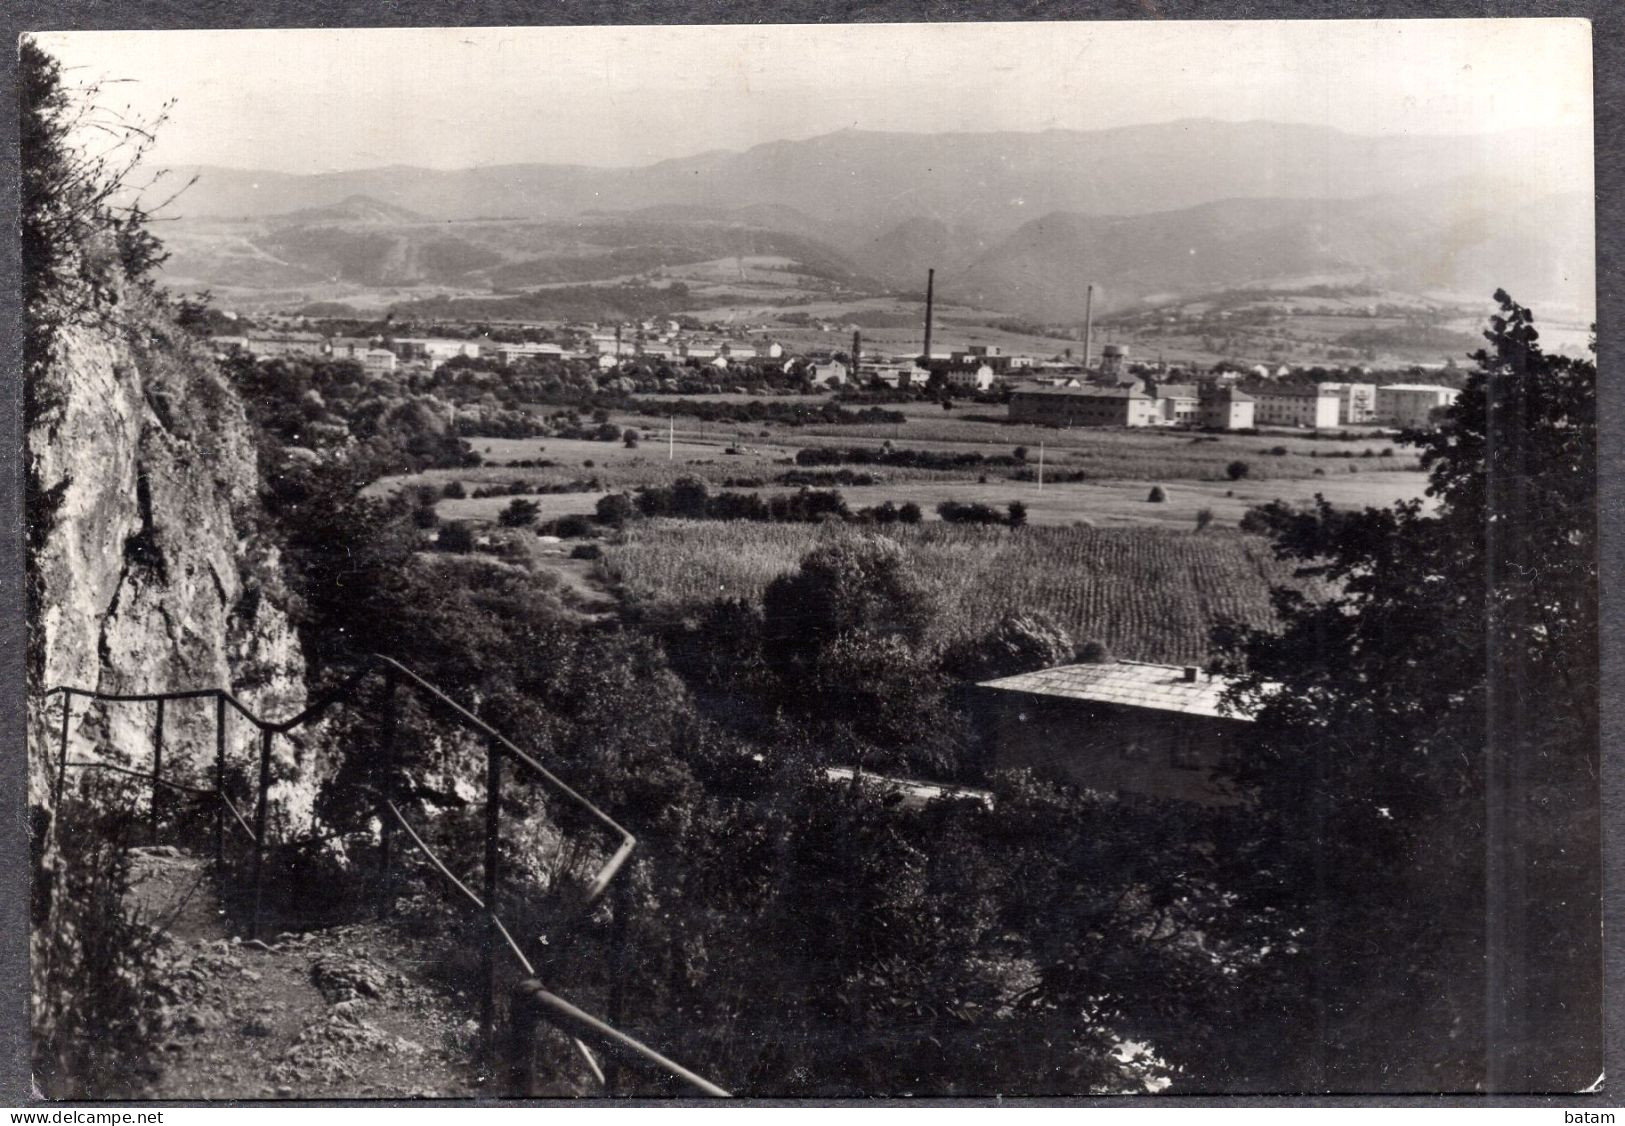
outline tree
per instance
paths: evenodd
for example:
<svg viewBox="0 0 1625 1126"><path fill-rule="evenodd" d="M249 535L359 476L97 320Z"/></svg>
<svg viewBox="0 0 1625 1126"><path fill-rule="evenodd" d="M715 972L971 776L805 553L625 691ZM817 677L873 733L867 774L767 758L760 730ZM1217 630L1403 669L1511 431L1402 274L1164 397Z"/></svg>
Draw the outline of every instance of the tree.
<svg viewBox="0 0 1625 1126"><path fill-rule="evenodd" d="M1159 485L1154 485L1150 491L1147 498L1148 502L1153 503L1164 503L1166 500L1166 494L1163 488Z"/></svg>
<svg viewBox="0 0 1625 1126"><path fill-rule="evenodd" d="M1072 639L1063 627L1043 613L1008 614L984 635L959 641L945 649L941 663L945 670L961 679L977 681L992 679L1064 664L1071 660L1074 649Z"/></svg>
<svg viewBox="0 0 1625 1126"><path fill-rule="evenodd" d="M595 507L597 521L611 527L620 527L635 515L637 510L629 496L624 493L610 493L599 499Z"/></svg>
<svg viewBox="0 0 1625 1126"><path fill-rule="evenodd" d="M1007 521L1010 527L1015 528L1023 527L1027 521L1027 507L1024 502L1018 500L1010 502L1007 509L1008 513Z"/></svg>
<svg viewBox="0 0 1625 1126"><path fill-rule="evenodd" d="M524 527L533 524L539 512L539 504L534 501L516 497L498 514L498 522L505 527Z"/></svg>
<svg viewBox="0 0 1625 1126"><path fill-rule="evenodd" d="M442 551L465 554L474 549L474 537L467 525L459 521L442 525L436 542Z"/></svg>
<svg viewBox="0 0 1625 1126"><path fill-rule="evenodd" d="M1250 467L1248 463L1242 460L1234 460L1227 465L1226 472L1230 480L1238 481L1246 477L1250 471Z"/></svg>
<svg viewBox="0 0 1625 1126"><path fill-rule="evenodd" d="M626 428L622 434L622 438L625 448L631 449L639 447L640 437L639 432L633 428Z"/></svg>
<svg viewBox="0 0 1625 1126"><path fill-rule="evenodd" d="M891 540L868 536L824 544L803 556L797 571L770 581L763 598L763 650L769 662L781 671L807 667L841 636L859 632L881 637L897 637L912 645L922 640L931 615L930 600L909 569L901 549Z"/></svg>
<svg viewBox="0 0 1625 1126"><path fill-rule="evenodd" d="M1329 581L1333 593L1318 599L1278 590L1281 632L1221 629L1216 637L1238 682L1231 700L1254 711L1253 745L1229 767L1232 779L1258 796L1259 849L1236 852L1235 888L1254 905L1271 904L1302 950L1275 985L1309 999L1290 1034L1316 1044L1310 1084L1425 1086L1434 1089L1578 1090L1600 1074L1598 745L1595 365L1542 352L1530 312L1498 292L1499 307L1467 385L1433 431L1405 435L1421 452L1438 510L1426 514L1418 501L1359 511L1272 505L1256 511L1275 539L1278 556L1300 561L1300 574Z"/></svg>
<svg viewBox="0 0 1625 1126"><path fill-rule="evenodd" d="M1205 507L1198 509L1195 517L1197 532L1203 531L1210 526L1214 518L1214 514L1212 508Z"/></svg>

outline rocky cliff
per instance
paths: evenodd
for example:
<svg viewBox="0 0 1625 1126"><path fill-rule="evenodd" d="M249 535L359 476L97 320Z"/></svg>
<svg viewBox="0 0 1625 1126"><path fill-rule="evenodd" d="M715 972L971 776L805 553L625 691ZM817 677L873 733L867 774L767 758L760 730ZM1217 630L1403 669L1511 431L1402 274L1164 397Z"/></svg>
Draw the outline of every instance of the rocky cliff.
<svg viewBox="0 0 1625 1126"><path fill-rule="evenodd" d="M229 685L259 714L280 719L304 706L303 659L287 616L274 545L260 528L255 451L242 405L201 343L180 328L155 297L133 285L96 323L68 324L54 333L41 397L47 404L26 436L30 474L49 517L32 530L30 562L37 599L32 639L36 688L63 685L125 694ZM76 699L70 721L70 756L101 756L140 767L150 763L155 712L153 704L95 704ZM184 777L202 778L214 755L214 704L204 700L169 703L165 716L164 759ZM30 803L47 807L60 735L60 702L39 703L31 699ZM295 815L309 806L311 787L291 756L277 765L281 798ZM254 728L235 716L228 726L229 754L245 768L253 761Z"/></svg>

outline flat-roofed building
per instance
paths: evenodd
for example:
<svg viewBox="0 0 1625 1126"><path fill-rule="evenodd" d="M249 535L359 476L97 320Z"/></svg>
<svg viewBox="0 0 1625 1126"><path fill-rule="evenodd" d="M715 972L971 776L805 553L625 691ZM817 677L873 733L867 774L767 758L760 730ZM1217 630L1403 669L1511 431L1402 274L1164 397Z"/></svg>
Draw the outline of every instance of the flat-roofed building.
<svg viewBox="0 0 1625 1126"><path fill-rule="evenodd" d="M1338 399L1338 424L1343 425L1357 425L1373 423L1376 418L1376 385L1367 383L1328 382L1320 385L1323 391L1334 393Z"/></svg>
<svg viewBox="0 0 1625 1126"><path fill-rule="evenodd" d="M561 359L565 357L565 350L561 345L546 342L528 343L505 343L497 345L495 349L496 358L505 365L513 365L525 359L535 357Z"/></svg>
<svg viewBox="0 0 1625 1126"><path fill-rule="evenodd" d="M398 337L391 340L388 345L401 360L409 362L426 362L437 365L459 356L478 357L480 353L478 341L441 338Z"/></svg>
<svg viewBox="0 0 1625 1126"><path fill-rule="evenodd" d="M326 351L327 345L325 338L315 333L297 332L248 334L244 350L259 358L300 355L305 356L320 356Z"/></svg>
<svg viewBox="0 0 1625 1126"><path fill-rule="evenodd" d="M978 684L976 714L997 770L1029 769L1044 777L1100 793L1128 793L1208 804L1232 804L1240 799L1217 777L1217 769L1245 734L1253 717L1228 708L1224 696L1231 683L1225 678L1204 673L1195 667L1117 661L1058 666Z"/></svg>

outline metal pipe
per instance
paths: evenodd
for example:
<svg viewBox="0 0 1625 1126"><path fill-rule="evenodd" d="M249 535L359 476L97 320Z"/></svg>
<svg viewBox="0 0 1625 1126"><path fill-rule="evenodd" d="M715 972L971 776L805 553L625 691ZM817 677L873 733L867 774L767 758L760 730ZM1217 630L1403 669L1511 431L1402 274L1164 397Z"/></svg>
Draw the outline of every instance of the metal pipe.
<svg viewBox="0 0 1625 1126"><path fill-rule="evenodd" d="M533 979L522 983L520 990L528 1002L537 1006L542 1016L570 1033L583 1036L660 1069L711 1097L724 1098L732 1097L729 1092L678 1064L631 1037L546 990L542 983Z"/></svg>
<svg viewBox="0 0 1625 1126"><path fill-rule="evenodd" d="M156 712L153 741L152 789L150 812L150 826L152 842L155 846L159 842L160 828L160 795L162 780L162 763L165 711L166 701L160 697L156 703Z"/></svg>
<svg viewBox="0 0 1625 1126"><path fill-rule="evenodd" d="M483 991L481 1025L487 1051L494 1047L497 933L496 920L499 907L498 899L501 780L501 757L495 745L487 748L487 766L485 824L484 895L487 921L482 964Z"/></svg>
<svg viewBox="0 0 1625 1126"><path fill-rule="evenodd" d="M619 883L613 898L611 983L608 1004L608 1022L617 1027L624 1022L626 990L625 984L632 904L632 889L630 878ZM615 1095L622 1068L618 1060L612 1058L606 1061L603 1083L605 1095Z"/></svg>
<svg viewBox="0 0 1625 1126"><path fill-rule="evenodd" d="M54 804L57 808L57 816L60 816L60 807L65 783L72 694L68 692L63 692L63 710L60 734L59 759Z"/></svg>
<svg viewBox="0 0 1625 1126"><path fill-rule="evenodd" d="M224 863L225 797L226 731L226 702L222 696L216 696L216 737L215 788L220 801L215 810L215 858L217 869L222 868Z"/></svg>
<svg viewBox="0 0 1625 1126"><path fill-rule="evenodd" d="M253 902L250 923L250 938L258 938L263 896L263 871L270 777L273 731L266 729L262 734L257 804L254 831L255 846L252 881L253 887Z"/></svg>
<svg viewBox="0 0 1625 1126"><path fill-rule="evenodd" d="M396 754L396 726L395 695L397 676L394 669L386 667L380 702L382 713L381 754L383 774L380 803L387 803L395 796ZM379 857L379 902L378 907L380 918L388 914L392 900L392 876L391 861L393 820L385 815L381 804L379 812L380 822Z"/></svg>

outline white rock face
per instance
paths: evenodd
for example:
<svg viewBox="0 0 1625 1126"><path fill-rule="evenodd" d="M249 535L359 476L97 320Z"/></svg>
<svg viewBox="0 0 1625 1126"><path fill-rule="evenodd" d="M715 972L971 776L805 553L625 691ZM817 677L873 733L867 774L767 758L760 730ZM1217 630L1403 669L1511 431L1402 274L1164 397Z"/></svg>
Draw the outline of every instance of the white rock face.
<svg viewBox="0 0 1625 1126"><path fill-rule="evenodd" d="M42 660L39 687L67 686L126 694L230 686L256 713L281 719L304 707L303 658L287 617L274 548L259 530L255 452L242 405L204 349L138 297L110 325L61 331L51 378L61 400L27 436L28 458L44 492L61 497L51 527L31 559L42 599L34 629ZM155 706L147 703L95 704L78 699L70 721L69 754L145 766L151 762ZM164 741L165 775L202 780L213 775L215 707L212 699L167 704ZM60 702L31 703L30 801L48 807L60 732ZM313 784L303 779L286 740L279 740L278 791L297 823L308 810ZM258 745L253 725L234 716L227 729L230 762L250 771Z"/></svg>

